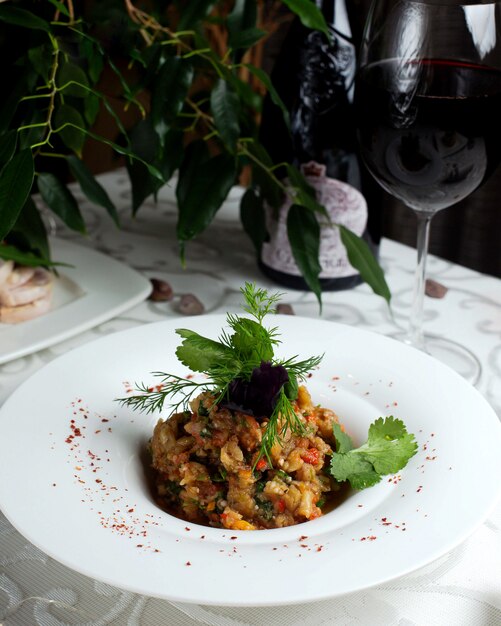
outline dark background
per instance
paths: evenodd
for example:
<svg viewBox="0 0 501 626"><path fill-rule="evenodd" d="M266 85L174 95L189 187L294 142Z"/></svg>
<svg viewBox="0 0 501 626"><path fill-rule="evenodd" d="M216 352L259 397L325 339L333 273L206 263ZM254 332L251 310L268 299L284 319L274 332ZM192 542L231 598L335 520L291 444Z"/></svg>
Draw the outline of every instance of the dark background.
<svg viewBox="0 0 501 626"><path fill-rule="evenodd" d="M501 208L500 203L501 181L501 166L484 185L468 198L454 206L440 212L434 217L431 228L430 249L431 253L485 273L501 277ZM411 246L415 246L416 230L416 219L412 211L388 195L384 193L383 208L383 235ZM95 173L102 172L124 164L122 160L110 160L109 151L103 145L90 140L84 151L84 155L89 166ZM283 24L266 42L263 53L262 65L265 70L270 72L290 23L287 19L287 8L283 7ZM347 0L353 9L360 29L365 21L370 0ZM113 104L113 94L116 89L118 94L121 89L114 73L106 73L105 78L108 96ZM96 133L107 135L106 129L111 120L104 112L97 120ZM129 127L137 120L132 111L127 114L131 119L124 119L125 125ZM118 98L116 112L124 115ZM266 0L264 4L274 4L272 0ZM90 0L86 0L85 4L93 5Z"/></svg>
<svg viewBox="0 0 501 626"><path fill-rule="evenodd" d="M431 253L485 273L501 277L501 166L485 184L465 200L436 214L431 224L430 249ZM415 246L416 232L416 218L412 211L384 192L383 209L383 235L411 246ZM288 27L286 23L282 28L269 39L265 48L263 67L270 72ZM360 29L367 15L370 0L348 0L354 8Z"/></svg>

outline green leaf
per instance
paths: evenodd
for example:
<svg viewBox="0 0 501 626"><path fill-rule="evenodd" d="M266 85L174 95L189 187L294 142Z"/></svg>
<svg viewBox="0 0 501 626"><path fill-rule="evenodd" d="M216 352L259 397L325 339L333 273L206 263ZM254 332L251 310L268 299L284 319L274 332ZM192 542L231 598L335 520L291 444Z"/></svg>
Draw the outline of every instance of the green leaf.
<svg viewBox="0 0 501 626"><path fill-rule="evenodd" d="M343 454L353 449L353 443L351 437L344 432L341 427L338 423L334 423L333 428L333 434L335 438L336 442L336 452Z"/></svg>
<svg viewBox="0 0 501 626"><path fill-rule="evenodd" d="M183 133L176 129L171 129L165 125L162 129L164 135L160 137L153 127L151 118L147 118L138 123L132 130L130 134L131 148L135 154L145 161L154 163L161 174L161 178L152 176L143 163L136 160L126 164L132 188L132 202L133 214L135 214L146 198L158 191L163 184L171 178L175 170L179 167L183 153Z"/></svg>
<svg viewBox="0 0 501 626"><path fill-rule="evenodd" d="M273 103L281 109L282 113L287 129L290 129L290 117L289 112L271 81L271 80L267 73L262 69L250 64L243 64L253 75L255 75L266 88ZM309 0L305 0L309 3Z"/></svg>
<svg viewBox="0 0 501 626"><path fill-rule="evenodd" d="M210 101L216 127L220 134L222 140L231 152L236 151L237 142L240 135L240 130L238 118L239 114L239 100L237 95L230 87L227 81L223 79L219 79L212 91Z"/></svg>
<svg viewBox="0 0 501 626"><path fill-rule="evenodd" d="M228 30L230 38L237 36L241 32L255 27L257 20L257 5L255 0L235 0L233 8L227 19Z"/></svg>
<svg viewBox="0 0 501 626"><path fill-rule="evenodd" d="M247 49L253 46L265 36L266 32L261 29L257 28L249 28L234 34L229 40L229 44L232 49Z"/></svg>
<svg viewBox="0 0 501 626"><path fill-rule="evenodd" d="M408 433L403 422L390 416L385 418L379 417L369 428L367 443L355 449L346 449L350 444L341 438L338 439L339 431L334 426L334 434L340 449L332 455L330 470L334 478L339 481L349 481L352 486L357 489L362 489L373 485L380 481L382 475L392 474L400 471L417 452L417 444L413 435Z"/></svg>
<svg viewBox="0 0 501 626"><path fill-rule="evenodd" d="M64 223L71 229L81 233L86 233L85 224L76 200L67 187L52 173L40 173L37 179L39 191L43 199L52 211L61 218Z"/></svg>
<svg viewBox="0 0 501 626"><path fill-rule="evenodd" d="M27 28L33 30L42 30L50 33L50 24L30 11L13 6L2 4L0 7L0 20L10 24Z"/></svg>
<svg viewBox="0 0 501 626"><path fill-rule="evenodd" d="M269 332L260 324L252 319L240 317L231 318L231 326L235 333L231 337L231 344L240 361L246 362L249 372L260 365L262 361L269 362L273 359L274 352L272 343Z"/></svg>
<svg viewBox="0 0 501 626"><path fill-rule="evenodd" d="M15 246L21 251L35 254L39 260L45 260L49 265L51 256L45 225L41 217L38 209L29 195L12 229L7 237L7 242Z"/></svg>
<svg viewBox="0 0 501 626"><path fill-rule="evenodd" d="M46 85L49 81L49 73L52 59L50 49L45 45L40 45L40 46L28 49L28 56L31 63L37 74L41 77Z"/></svg>
<svg viewBox="0 0 501 626"><path fill-rule="evenodd" d="M151 111L152 120L155 127L167 120L168 121L179 113L187 96L188 91L191 86L194 74L194 70L191 62L178 56L166 58L164 62L161 66L155 79L153 89Z"/></svg>
<svg viewBox="0 0 501 626"><path fill-rule="evenodd" d="M247 189L242 198L240 204L240 216L242 225L245 231L248 235L253 243L257 253L259 255L262 245L266 238L267 234L265 212L262 198L256 194L253 189Z"/></svg>
<svg viewBox="0 0 501 626"><path fill-rule="evenodd" d="M417 444L413 434L407 432L405 425L402 421L391 416L384 418L380 417L370 426L367 442L358 449L373 465L375 470L382 475L399 472L406 465L408 461L417 451Z"/></svg>
<svg viewBox="0 0 501 626"><path fill-rule="evenodd" d="M278 208L282 205L284 198L284 193L280 185L274 177L269 173L273 167L273 162L270 156L264 147L258 142L247 143L247 149L252 156L252 177L253 183L260 191L260 193L269 205L274 208Z"/></svg>
<svg viewBox="0 0 501 626"><path fill-rule="evenodd" d="M384 298L389 305L391 298L390 291L385 279L383 270L378 263L366 241L359 237L344 226L339 225L340 233L342 242L346 249L349 261L354 268L358 270L362 278L372 289L377 294Z"/></svg>
<svg viewBox="0 0 501 626"><path fill-rule="evenodd" d="M186 30L194 28L200 21L206 17L214 5L216 0L191 0L183 5L183 10L182 10L177 28L178 31Z"/></svg>
<svg viewBox="0 0 501 626"><path fill-rule="evenodd" d="M31 191L34 177L34 167L33 156L31 150L27 149L16 154L3 168L0 172L0 242L14 225Z"/></svg>
<svg viewBox="0 0 501 626"><path fill-rule="evenodd" d="M87 97L89 90L89 82L84 70L70 61L66 61L62 66L58 73L57 80L57 86L61 89L65 96L69 95L74 97L83 98Z"/></svg>
<svg viewBox="0 0 501 626"><path fill-rule="evenodd" d="M319 261L320 237L320 227L314 213L297 204L293 204L288 211L287 220L287 231L289 240L294 258L302 275L308 286L316 296L321 306L321 288L319 280L319 276L321 269Z"/></svg>
<svg viewBox="0 0 501 626"><path fill-rule="evenodd" d="M17 141L17 132L14 128L0 137L0 169L8 162L10 161L13 156L15 152Z"/></svg>
<svg viewBox="0 0 501 626"><path fill-rule="evenodd" d="M70 155L67 159L71 172L80 185L82 191L91 202L106 209L106 210L117 226L119 225L119 217L115 206L104 188L99 184L85 164L75 156Z"/></svg>
<svg viewBox="0 0 501 626"><path fill-rule="evenodd" d="M230 360L234 360L234 356L232 350L228 347L220 343L204 337L193 331L186 329L176 329L176 333L183 338L182 344L176 349L176 354L179 360L192 371L205 372L211 371L221 363Z"/></svg>
<svg viewBox="0 0 501 626"><path fill-rule="evenodd" d="M361 456L351 456L349 454L334 454L331 459L330 470L337 481L342 482L348 480L354 489L361 490L373 486L381 481L381 475L376 472L372 464Z"/></svg>
<svg viewBox="0 0 501 626"><path fill-rule="evenodd" d="M96 119L100 109L100 99L94 93L89 93L84 102L84 113L85 119L89 126L93 125Z"/></svg>
<svg viewBox="0 0 501 626"><path fill-rule="evenodd" d="M308 28L321 31L330 39L330 35L326 21L320 9L310 0L282 0L299 18L303 25Z"/></svg>
<svg viewBox="0 0 501 626"><path fill-rule="evenodd" d="M84 121L79 111L67 104L62 103L58 108L55 115L55 130L60 136L65 146L80 156L86 139L84 132L81 129L85 127Z"/></svg>
<svg viewBox="0 0 501 626"><path fill-rule="evenodd" d="M58 0L48 0L54 7L64 15L67 17L70 17L70 14L65 4L64 4Z"/></svg>
<svg viewBox="0 0 501 626"><path fill-rule="evenodd" d="M179 208L177 231L178 241L184 242L192 239L204 230L210 224L216 213L227 196L236 179L236 165L235 160L232 156L223 153L214 157L210 157L206 144L201 141L195 141L190 144L186 150L180 169L176 192Z"/></svg>
<svg viewBox="0 0 501 626"><path fill-rule="evenodd" d="M43 258L31 252L25 252L20 250L14 246L6 245L0 245L0 258L7 260L11 260L18 264L32 267L43 266L47 266L68 265L63 263L53 262L47 258Z"/></svg>
<svg viewBox="0 0 501 626"><path fill-rule="evenodd" d="M312 211L320 214L331 220L324 206L319 203L316 199L316 192L308 183L301 172L293 165L287 164L286 168L289 181L294 188L297 195L295 199L296 202L306 207Z"/></svg>

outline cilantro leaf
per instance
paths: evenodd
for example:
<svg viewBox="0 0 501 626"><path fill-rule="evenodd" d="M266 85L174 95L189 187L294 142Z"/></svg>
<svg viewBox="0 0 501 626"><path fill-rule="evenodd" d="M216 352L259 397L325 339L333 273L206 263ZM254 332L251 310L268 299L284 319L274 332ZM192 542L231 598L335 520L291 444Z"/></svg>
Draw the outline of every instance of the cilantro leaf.
<svg viewBox="0 0 501 626"><path fill-rule="evenodd" d="M330 467L330 472L335 479L341 482L348 480L353 488L360 489L377 484L383 475L395 473L402 469L417 451L417 444L413 434L408 433L402 421L391 416L385 418L379 417L369 428L367 443L353 450L351 439L344 433L338 425L334 425L334 435L336 439L336 451L332 456Z"/></svg>
<svg viewBox="0 0 501 626"><path fill-rule="evenodd" d="M365 457L372 462L376 471L381 474L385 474L396 473L406 465L408 461L417 451L417 444L413 434L408 433L402 421L391 416L384 420L381 416L370 426L367 443L360 447L358 451L363 451Z"/></svg>
<svg viewBox="0 0 501 626"><path fill-rule="evenodd" d="M371 462L366 460L360 455L353 455L349 453L333 454L330 468L332 473L339 482L343 482L348 480L353 488L360 490L378 483L381 479L381 475L376 472Z"/></svg>
<svg viewBox="0 0 501 626"><path fill-rule="evenodd" d="M353 443L351 437L346 433L342 430L340 424L336 423L333 426L333 432L336 442L336 452L342 454L346 453L353 449Z"/></svg>

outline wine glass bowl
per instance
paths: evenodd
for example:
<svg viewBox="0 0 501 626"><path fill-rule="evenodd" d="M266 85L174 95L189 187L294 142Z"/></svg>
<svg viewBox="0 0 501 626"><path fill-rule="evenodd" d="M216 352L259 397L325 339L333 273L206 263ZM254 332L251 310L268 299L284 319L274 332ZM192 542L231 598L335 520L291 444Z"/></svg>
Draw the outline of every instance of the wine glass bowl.
<svg viewBox="0 0 501 626"><path fill-rule="evenodd" d="M375 0L368 17L362 44L356 83L355 102L361 155L369 171L383 188L415 212L418 226L417 242L418 260L409 330L403 339L408 343L433 354L433 342L423 336L422 324L426 261L431 219L436 212L454 205L473 193L497 167L501 154L501 137L498 118L501 111L501 2L462 4L449 0ZM445 339L440 338L440 359L457 358L461 350L460 360L474 359L467 376L475 383L480 373L480 365L473 355L453 341L444 348Z"/></svg>

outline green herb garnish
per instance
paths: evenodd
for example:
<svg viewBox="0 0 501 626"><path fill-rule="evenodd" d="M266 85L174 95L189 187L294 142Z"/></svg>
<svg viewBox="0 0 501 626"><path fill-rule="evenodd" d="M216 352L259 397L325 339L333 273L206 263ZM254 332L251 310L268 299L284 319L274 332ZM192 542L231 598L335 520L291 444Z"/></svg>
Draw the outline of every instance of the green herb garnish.
<svg viewBox="0 0 501 626"><path fill-rule="evenodd" d="M304 381L307 374L319 364L323 357L317 356L299 361L296 356L283 361L275 358L274 347L280 343L276 328L267 328L262 324L266 315L273 313L281 294L269 295L267 291L247 282L241 290L245 301L244 310L252 317L243 317L232 314L227 314L227 322L232 332L224 331L217 342L188 329L176 329L183 341L176 351L177 358L192 371L204 373L208 380L200 382L161 372L152 373L162 381L153 388L142 383L135 385L138 394L117 400L122 404L148 413L162 410L166 400L179 395L179 400L170 404L172 412L188 409L190 401L197 392L208 391L215 397L215 404L253 415L257 419L268 419L263 435L260 451L255 463L264 455L272 467L270 452L273 445L280 440L288 429L295 434L305 434L305 428L292 406L298 395L298 381Z"/></svg>
<svg viewBox="0 0 501 626"><path fill-rule="evenodd" d="M385 418L379 417L369 428L367 442L355 450L351 438L343 432L338 424L334 425L334 436L336 440L336 450L331 459L330 470L333 477L338 481L342 482L348 480L353 488L360 490L374 485L380 481L383 475L393 474L402 469L417 451L417 445L414 435L407 432L406 428L402 421L391 416Z"/></svg>

